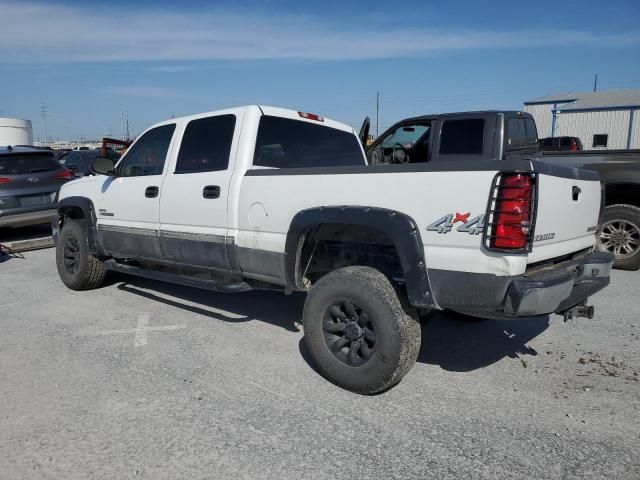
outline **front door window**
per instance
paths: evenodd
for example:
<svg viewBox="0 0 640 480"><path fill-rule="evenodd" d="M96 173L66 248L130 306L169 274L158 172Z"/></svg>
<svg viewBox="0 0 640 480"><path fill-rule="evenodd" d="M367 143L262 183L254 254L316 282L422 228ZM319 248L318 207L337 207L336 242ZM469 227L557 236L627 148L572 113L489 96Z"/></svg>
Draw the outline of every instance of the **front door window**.
<svg viewBox="0 0 640 480"><path fill-rule="evenodd" d="M145 133L129 150L117 166L117 177L129 177L155 175L160 175L162 174L168 150L175 128L175 123L154 128Z"/></svg>

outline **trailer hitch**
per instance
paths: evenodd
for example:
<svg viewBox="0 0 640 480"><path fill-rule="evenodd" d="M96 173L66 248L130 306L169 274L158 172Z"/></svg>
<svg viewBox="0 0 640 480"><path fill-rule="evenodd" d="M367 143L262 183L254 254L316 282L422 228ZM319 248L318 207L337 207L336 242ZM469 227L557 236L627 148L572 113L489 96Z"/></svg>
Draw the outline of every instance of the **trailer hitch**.
<svg viewBox="0 0 640 480"><path fill-rule="evenodd" d="M586 303L583 303L558 313L562 315L565 322L574 318L578 318L582 317L590 319L594 318L594 307L592 306L586 305Z"/></svg>

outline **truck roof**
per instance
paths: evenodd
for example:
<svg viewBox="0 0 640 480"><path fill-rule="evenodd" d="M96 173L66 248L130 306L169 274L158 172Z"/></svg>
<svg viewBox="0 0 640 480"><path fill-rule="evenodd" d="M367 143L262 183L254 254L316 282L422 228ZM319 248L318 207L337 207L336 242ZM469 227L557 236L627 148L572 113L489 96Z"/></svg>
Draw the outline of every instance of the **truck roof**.
<svg viewBox="0 0 640 480"><path fill-rule="evenodd" d="M306 118L300 115L306 113L298 110L289 109L271 106L253 104L211 111L173 118L151 125L148 129L167 124L174 123L177 121L186 122L193 120L210 116L226 114L234 114L242 110L256 109L265 115L275 116L312 123L317 125L321 125L352 133L356 133L352 126L342 123L320 115L317 116L322 120L315 120Z"/></svg>
<svg viewBox="0 0 640 480"><path fill-rule="evenodd" d="M423 115L404 119L399 123L412 122L424 120L433 120L444 116L453 118L458 117L467 117L471 115L478 115L497 114L512 115L529 116L531 115L523 111L507 110L486 110L482 111L453 112L449 113L440 113Z"/></svg>

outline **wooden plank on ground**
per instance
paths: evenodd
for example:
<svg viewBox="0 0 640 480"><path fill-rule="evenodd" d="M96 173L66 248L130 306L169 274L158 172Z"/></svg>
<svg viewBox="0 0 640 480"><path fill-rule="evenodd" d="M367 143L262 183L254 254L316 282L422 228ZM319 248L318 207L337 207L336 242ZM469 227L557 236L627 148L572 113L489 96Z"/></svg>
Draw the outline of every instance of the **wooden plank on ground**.
<svg viewBox="0 0 640 480"><path fill-rule="evenodd" d="M53 238L50 236L46 237L25 239L7 242L3 242L2 245L8 247L10 251L17 252L21 252L40 249L53 247L54 245Z"/></svg>

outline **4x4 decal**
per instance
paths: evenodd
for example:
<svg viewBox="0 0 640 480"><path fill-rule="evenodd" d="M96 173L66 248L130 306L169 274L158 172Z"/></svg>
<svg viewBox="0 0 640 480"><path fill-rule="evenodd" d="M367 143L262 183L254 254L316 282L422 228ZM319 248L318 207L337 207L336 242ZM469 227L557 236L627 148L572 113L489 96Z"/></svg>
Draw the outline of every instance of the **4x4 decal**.
<svg viewBox="0 0 640 480"><path fill-rule="evenodd" d="M427 231L434 231L441 234L445 234L451 231L456 223L460 222L461 223L455 231L467 233L471 235L479 235L484 231L486 214L482 214L470 219L471 213L469 212L462 214L456 212L454 218L454 214L449 214L442 217L427 226Z"/></svg>

